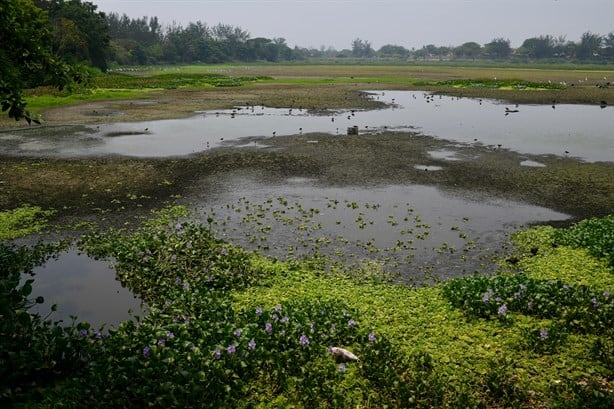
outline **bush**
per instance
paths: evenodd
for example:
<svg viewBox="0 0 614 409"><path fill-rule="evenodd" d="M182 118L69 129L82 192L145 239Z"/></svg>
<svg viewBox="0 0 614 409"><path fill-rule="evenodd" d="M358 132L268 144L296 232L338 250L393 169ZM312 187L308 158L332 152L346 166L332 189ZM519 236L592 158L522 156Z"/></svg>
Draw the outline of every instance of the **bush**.
<svg viewBox="0 0 614 409"><path fill-rule="evenodd" d="M555 243L572 247L579 247L588 249L590 254L597 258L602 258L606 259L609 265L614 268L614 214L599 218L595 218L584 220L567 229L557 229L554 234Z"/></svg>

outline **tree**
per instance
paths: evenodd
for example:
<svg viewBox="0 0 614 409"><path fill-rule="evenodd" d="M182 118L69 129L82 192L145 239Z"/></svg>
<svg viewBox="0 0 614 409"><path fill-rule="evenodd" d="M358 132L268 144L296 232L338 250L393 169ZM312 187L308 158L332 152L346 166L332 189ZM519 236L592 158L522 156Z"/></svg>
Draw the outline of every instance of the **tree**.
<svg viewBox="0 0 614 409"><path fill-rule="evenodd" d="M539 59L552 57L554 53L554 45L555 43L553 37L547 35L545 36L535 37L527 39L524 41L521 47L524 52L531 58Z"/></svg>
<svg viewBox="0 0 614 409"><path fill-rule="evenodd" d="M39 8L35 6L32 0L2 0L0 4L0 67L0 102L3 112L8 111L8 116L17 120L24 118L29 123L33 121L37 122L26 109L26 104L21 93L24 88L45 84L53 85L61 89L69 84L74 80L80 81L79 73L53 55L51 47L51 33L52 29L48 22L46 14Z"/></svg>
<svg viewBox="0 0 614 409"><path fill-rule="evenodd" d="M469 58L474 59L480 56L481 50L482 52L482 47L478 43L474 42L467 42L455 48L454 48L453 52L455 57L462 58Z"/></svg>
<svg viewBox="0 0 614 409"><path fill-rule="evenodd" d="M496 38L489 43L485 45L484 53L492 58L499 59L504 59L508 58L511 54L512 50L510 46L510 39Z"/></svg>
<svg viewBox="0 0 614 409"><path fill-rule="evenodd" d="M396 45L387 44L383 46L379 49L377 53L379 56L386 57L407 58L409 55L409 51L404 47Z"/></svg>
<svg viewBox="0 0 614 409"><path fill-rule="evenodd" d="M107 68L107 62L110 52L110 46L109 27L104 13L97 11L97 6L90 2L79 0L36 0L37 5L48 12L50 24L55 28L53 32L53 51L70 63L83 62L98 68L104 72ZM67 33L72 40L71 47L62 49L60 45L66 41L64 37ZM70 30L65 30L69 21ZM74 42L76 37L78 41Z"/></svg>
<svg viewBox="0 0 614 409"><path fill-rule="evenodd" d="M370 42L356 38L352 43L352 52L353 56L361 58L367 57L371 57L374 53L374 51L371 46Z"/></svg>
<svg viewBox="0 0 614 409"><path fill-rule="evenodd" d="M605 36L603 41L604 47L604 54L608 59L613 60L614 60L614 32L610 32L607 36Z"/></svg>
<svg viewBox="0 0 614 409"><path fill-rule="evenodd" d="M600 50L603 39L600 35L589 32L586 32L582 35L580 44L577 46L576 57L581 60L587 60L597 58L599 57Z"/></svg>

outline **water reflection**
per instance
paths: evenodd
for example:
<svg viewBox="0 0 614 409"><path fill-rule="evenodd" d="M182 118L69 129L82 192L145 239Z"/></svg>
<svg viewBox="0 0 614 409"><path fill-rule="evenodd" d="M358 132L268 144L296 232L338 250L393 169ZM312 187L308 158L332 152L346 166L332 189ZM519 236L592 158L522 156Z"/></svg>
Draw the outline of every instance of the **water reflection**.
<svg viewBox="0 0 614 409"><path fill-rule="evenodd" d="M71 156L114 154L141 157L161 157L191 154L234 142L246 137L265 137L320 132L345 136L348 128L357 127L360 133L377 133L383 130L418 131L428 135L469 144L477 143L501 147L523 153L539 154L569 155L588 161L614 161L614 143L613 139L614 119L611 108L572 104L558 104L554 110L550 105L522 105L518 107L503 104L499 101L441 96L412 91L373 91L370 96L391 105L387 109L364 111L332 111L323 115L313 115L305 110L276 109L257 106L215 111L204 111L185 119L105 124L94 127L80 127L78 131L55 131L50 128L4 132L0 133L0 149L1 153Z"/></svg>
<svg viewBox="0 0 614 409"><path fill-rule="evenodd" d="M140 316L142 312L140 302L128 289L122 287L120 283L115 280L115 271L109 267L109 261L94 260L73 250L60 254L58 258L50 260L43 266L34 269L33 297L44 296L45 303L33 307L32 312L37 312L43 316L48 314L53 304L58 304L58 309L51 317L55 320L63 319L65 323L71 322L70 315L76 315L79 321L87 321L96 328L106 323L107 327L116 325L129 318L129 310Z"/></svg>

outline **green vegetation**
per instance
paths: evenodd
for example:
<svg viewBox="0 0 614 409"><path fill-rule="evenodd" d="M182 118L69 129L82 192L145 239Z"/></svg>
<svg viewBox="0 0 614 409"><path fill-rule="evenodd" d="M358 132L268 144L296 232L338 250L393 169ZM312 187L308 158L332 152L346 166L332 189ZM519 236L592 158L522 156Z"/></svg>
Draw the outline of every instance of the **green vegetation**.
<svg viewBox="0 0 614 409"><path fill-rule="evenodd" d="M0 242L24 236L41 231L47 226L47 218L55 212L49 210L45 211L37 206L31 206L25 205L12 210L0 212Z"/></svg>
<svg viewBox="0 0 614 409"><path fill-rule="evenodd" d="M612 407L614 275L610 266L579 249L553 244L556 236L575 230L538 227L515 234L515 263L503 262L501 272L490 277L472 276L422 288L383 282L368 264L363 271L322 272L320 260L310 258L279 260L248 252L214 237L210 227L215 221L209 217L205 224L191 221L182 208L170 208L135 231L116 229L88 234L81 239L79 246L98 257L114 257L118 278L147 302L148 314L106 332L75 321L67 327L26 313L32 282L19 285L18 275L58 251L59 247L25 249L2 246L2 263L10 267L2 278L3 315L18 314L19 318L1 321L0 358L5 381L0 400L17 406L42 407L84 405L96 407L141 407L145 401L152 407L566 407ZM609 217L591 220L587 243L604 242L600 235L608 231ZM357 362L334 362L330 346L346 347L360 358ZM558 262L570 251L578 261L575 269Z"/></svg>
<svg viewBox="0 0 614 409"><path fill-rule="evenodd" d="M562 84L556 84L541 82L535 82L517 79L509 79L501 80L484 78L482 79L473 79L451 80L431 82L414 82L414 85L419 86L439 86L459 88L482 88L505 89L532 90L561 90L566 88L566 86Z"/></svg>
<svg viewBox="0 0 614 409"><path fill-rule="evenodd" d="M571 228L566 230L557 231L555 235L555 242L562 245L578 248L586 248L593 257L600 258L604 258L614 269L614 215L610 215L603 218L595 218L583 221L578 223Z"/></svg>

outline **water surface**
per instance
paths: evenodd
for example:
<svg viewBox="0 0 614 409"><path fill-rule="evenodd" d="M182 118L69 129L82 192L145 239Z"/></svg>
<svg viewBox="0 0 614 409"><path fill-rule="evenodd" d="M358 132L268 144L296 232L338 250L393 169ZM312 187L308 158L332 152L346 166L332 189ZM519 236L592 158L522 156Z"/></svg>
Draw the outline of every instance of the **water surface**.
<svg viewBox="0 0 614 409"><path fill-rule="evenodd" d="M414 91L372 91L370 97L389 104L387 109L359 111L341 110L315 115L305 110L268 108L259 106L200 112L189 118L126 123L113 123L77 128L34 128L30 130L0 132L0 153L71 157L89 155L120 155L140 157L161 157L187 155L200 152L248 137L263 137L318 132L328 133L332 136L345 135L349 127L358 127L360 133L376 133L384 130L415 131L436 137L468 144L478 143L513 150L521 153L567 155L590 161L614 161L614 108L572 104L514 106L497 101L432 95ZM510 114L505 108L519 111Z"/></svg>

